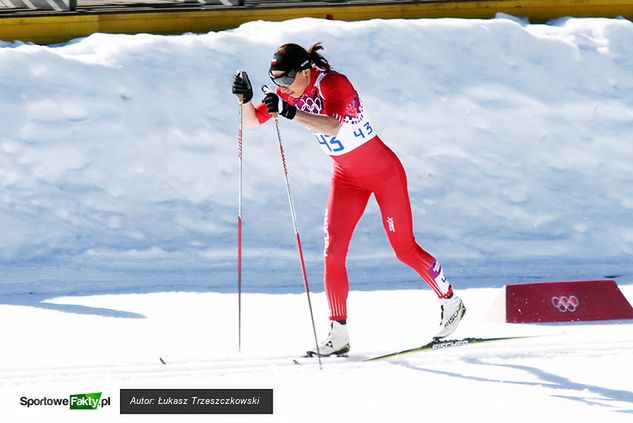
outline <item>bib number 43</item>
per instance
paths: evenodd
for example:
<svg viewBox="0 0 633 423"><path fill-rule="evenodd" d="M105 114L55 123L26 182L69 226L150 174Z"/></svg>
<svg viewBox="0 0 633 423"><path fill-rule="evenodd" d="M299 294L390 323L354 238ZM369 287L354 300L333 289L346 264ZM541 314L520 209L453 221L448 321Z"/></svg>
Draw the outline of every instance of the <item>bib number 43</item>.
<svg viewBox="0 0 633 423"><path fill-rule="evenodd" d="M370 123L369 122L365 122L363 126L357 127L359 128L354 131L354 135L357 139L359 137L364 139L368 137L372 134L373 134L373 129Z"/></svg>

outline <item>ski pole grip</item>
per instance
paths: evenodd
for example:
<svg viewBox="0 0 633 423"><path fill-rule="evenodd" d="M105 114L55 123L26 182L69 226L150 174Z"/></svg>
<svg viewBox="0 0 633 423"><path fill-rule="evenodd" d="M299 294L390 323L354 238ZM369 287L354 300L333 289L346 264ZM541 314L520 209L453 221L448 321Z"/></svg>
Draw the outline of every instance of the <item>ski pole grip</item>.
<svg viewBox="0 0 633 423"><path fill-rule="evenodd" d="M266 94L273 93L274 93L267 85L263 85L261 88L262 92ZM278 120L279 113L272 113L273 118L274 120Z"/></svg>

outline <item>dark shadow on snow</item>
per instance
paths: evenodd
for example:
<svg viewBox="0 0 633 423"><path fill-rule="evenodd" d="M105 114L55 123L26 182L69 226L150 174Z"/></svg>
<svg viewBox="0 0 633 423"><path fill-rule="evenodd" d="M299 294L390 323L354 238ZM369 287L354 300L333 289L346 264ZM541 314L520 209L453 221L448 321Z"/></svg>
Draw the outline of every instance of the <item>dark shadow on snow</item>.
<svg viewBox="0 0 633 423"><path fill-rule="evenodd" d="M52 297L49 295L23 294L13 294L11 295L0 295L0 304L30 307L69 313L87 315L96 315L105 317L124 318L131 318L138 319L147 318L144 315L132 312L106 308L92 307L76 304L63 304L50 302L46 302Z"/></svg>
<svg viewBox="0 0 633 423"><path fill-rule="evenodd" d="M498 364L488 363L477 358L471 357L463 359L467 364L486 366L491 366L517 370L527 373L537 378L536 382L523 381L504 379L496 379L479 376L475 376L442 370L430 369L416 366L406 361L392 361L393 364L400 365L410 369L433 374L479 382L501 383L511 385L530 386L541 390L545 388L553 390L577 391L578 395L567 395L552 393L552 396L573 401L581 402L587 405L604 407L612 409L616 412L633 415L633 392L609 388L601 386L575 382L567 378L543 370L539 368L522 365L510 364ZM629 403L631 407L625 410L610 404L612 402ZM590 397L589 393L600 396L601 398Z"/></svg>

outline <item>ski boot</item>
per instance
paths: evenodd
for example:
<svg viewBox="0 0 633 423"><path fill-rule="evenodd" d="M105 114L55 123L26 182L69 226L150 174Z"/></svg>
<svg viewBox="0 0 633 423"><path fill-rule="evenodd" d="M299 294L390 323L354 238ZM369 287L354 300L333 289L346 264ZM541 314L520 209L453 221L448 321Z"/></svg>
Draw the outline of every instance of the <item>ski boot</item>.
<svg viewBox="0 0 633 423"><path fill-rule="evenodd" d="M338 356L343 355L350 351L349 337L348 334L347 325L338 321L331 321L331 330L326 339L319 344L318 349L318 353L314 348L307 351L306 356L311 357L319 355L323 357L332 356Z"/></svg>
<svg viewBox="0 0 633 423"><path fill-rule="evenodd" d="M466 311L466 309L461 299L452 293L449 297L441 300L441 314L440 331L433 337L436 340L446 337L454 332L457 328Z"/></svg>

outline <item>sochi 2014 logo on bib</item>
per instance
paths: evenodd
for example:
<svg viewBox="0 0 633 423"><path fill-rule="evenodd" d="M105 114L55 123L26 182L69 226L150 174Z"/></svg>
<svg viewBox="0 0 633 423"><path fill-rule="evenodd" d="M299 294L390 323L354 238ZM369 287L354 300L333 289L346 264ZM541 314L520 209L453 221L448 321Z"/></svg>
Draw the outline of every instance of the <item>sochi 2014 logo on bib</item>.
<svg viewBox="0 0 633 423"><path fill-rule="evenodd" d="M572 313L576 311L579 307L580 303L577 297L572 295L568 296L556 296L551 298L551 302L553 306L561 312L568 312Z"/></svg>

